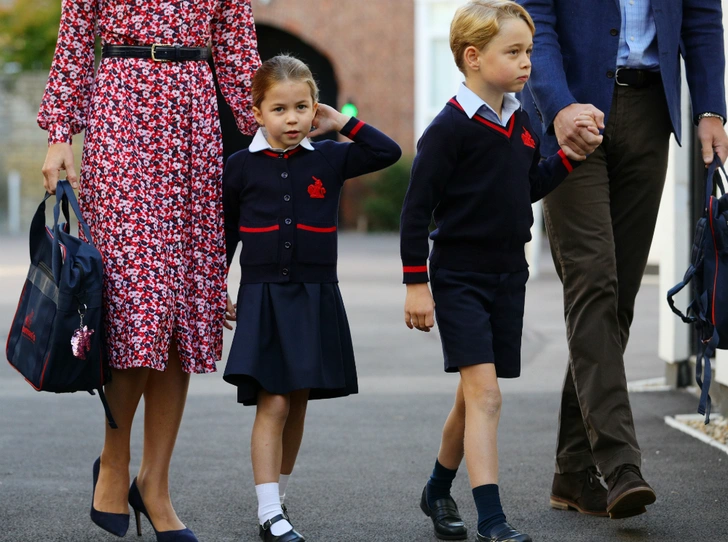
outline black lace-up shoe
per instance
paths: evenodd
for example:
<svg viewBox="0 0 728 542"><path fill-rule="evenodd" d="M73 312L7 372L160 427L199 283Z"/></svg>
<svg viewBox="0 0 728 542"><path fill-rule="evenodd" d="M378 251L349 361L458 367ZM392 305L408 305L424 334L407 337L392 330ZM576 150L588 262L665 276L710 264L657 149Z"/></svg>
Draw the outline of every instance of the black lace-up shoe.
<svg viewBox="0 0 728 542"><path fill-rule="evenodd" d="M643 478L638 467L630 464L622 464L607 479L608 488L607 503L607 511L611 519L620 519L635 516L646 512L646 506L656 502L656 493Z"/></svg>
<svg viewBox="0 0 728 542"><path fill-rule="evenodd" d="M554 474L549 505L555 509L564 510L574 509L583 514L607 517L607 491L600 481L595 467L591 467L586 470L572 473Z"/></svg>
<svg viewBox="0 0 728 542"><path fill-rule="evenodd" d="M481 534L479 531L477 534L477 540L481 542L532 542L531 537L514 529L509 523L504 522L494 526L486 533Z"/></svg>
<svg viewBox="0 0 728 542"><path fill-rule="evenodd" d="M455 501L450 497L439 499L434 502L432 507L429 506L427 500L427 486L424 487L422 494L420 506L423 512L432 520L435 534L439 539L446 540L461 540L467 538L467 530L460 515Z"/></svg>

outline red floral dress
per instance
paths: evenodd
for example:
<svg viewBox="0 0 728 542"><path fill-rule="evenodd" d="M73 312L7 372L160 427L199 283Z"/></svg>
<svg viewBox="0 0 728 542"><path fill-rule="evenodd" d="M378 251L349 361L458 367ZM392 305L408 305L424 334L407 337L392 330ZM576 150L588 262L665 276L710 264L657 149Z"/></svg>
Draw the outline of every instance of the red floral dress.
<svg viewBox="0 0 728 542"><path fill-rule="evenodd" d="M226 295L226 265L222 210L222 146L214 84L207 62L160 63L149 59L104 58L94 75L94 39L98 33L103 43L151 45L155 43L197 47L211 45L219 83L243 133L253 134L256 126L250 110L249 92L252 76L260 63L249 0L64 0L57 48L38 118L39 125L49 131L49 143L70 142L72 136L85 129L80 195L83 212L105 261L105 330L111 367L117 368L146 367L165 370L170 342L175 339L184 371L191 373L213 372L222 354L222 326Z"/></svg>

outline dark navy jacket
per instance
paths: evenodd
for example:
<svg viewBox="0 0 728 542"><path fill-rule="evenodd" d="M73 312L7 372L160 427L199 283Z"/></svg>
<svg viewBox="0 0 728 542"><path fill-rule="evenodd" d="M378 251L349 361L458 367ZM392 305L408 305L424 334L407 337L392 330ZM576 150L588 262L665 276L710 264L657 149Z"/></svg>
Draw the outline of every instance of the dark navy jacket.
<svg viewBox="0 0 728 542"><path fill-rule="evenodd" d="M284 153L265 151L251 153L247 150L237 152L228 159L224 174L224 203L227 259L230 266L238 242L242 239L243 245L240 260L243 283L277 282L336 282L338 208L341 189L345 180L385 168L395 163L401 155L400 147L384 134L353 117L340 132L355 142L347 143L328 141L313 143L314 152L300 147Z"/></svg>
<svg viewBox="0 0 728 542"><path fill-rule="evenodd" d="M405 283L427 282L428 227L433 216L437 227L429 236L434 242L430 260L433 265L447 269L493 273L515 272L527 269L524 246L531 238L530 229L533 223L531 203L541 199L558 185L576 165L567 159L562 151L540 162L539 139L530 124L528 116L521 108L515 112L505 128L476 115L471 120L453 98L431 123L419 141L408 190L403 207L400 226L401 250Z"/></svg>
<svg viewBox="0 0 728 542"><path fill-rule="evenodd" d="M608 117L615 84L614 75L617 59L621 21L619 0L517 0L528 10L536 25L531 77L521 96L522 103L533 119L541 118L544 137L543 148L546 155L559 149L553 130L553 121L558 111L572 103L592 103ZM650 0L656 29L660 68L668 108L676 139L680 143L681 129L680 89L681 85L680 54L685 60L686 74L691 96L693 117L704 112L718 113L725 118L724 54L721 0Z"/></svg>

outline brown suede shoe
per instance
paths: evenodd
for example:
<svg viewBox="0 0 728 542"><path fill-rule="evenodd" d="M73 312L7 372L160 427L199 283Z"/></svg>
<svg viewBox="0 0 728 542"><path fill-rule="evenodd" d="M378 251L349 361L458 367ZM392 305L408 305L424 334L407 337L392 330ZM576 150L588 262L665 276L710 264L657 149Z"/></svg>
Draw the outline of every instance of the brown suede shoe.
<svg viewBox="0 0 728 542"><path fill-rule="evenodd" d="M572 473L554 474L550 500L551 507L561 510L573 509L583 514L603 517L607 517L607 491L598 480L596 467L591 467L586 470Z"/></svg>
<svg viewBox="0 0 728 542"><path fill-rule="evenodd" d="M608 488L607 503L607 510L611 519L620 519L635 516L646 512L645 506L656 502L656 493L643 478L638 467L630 464L622 464L607 479Z"/></svg>

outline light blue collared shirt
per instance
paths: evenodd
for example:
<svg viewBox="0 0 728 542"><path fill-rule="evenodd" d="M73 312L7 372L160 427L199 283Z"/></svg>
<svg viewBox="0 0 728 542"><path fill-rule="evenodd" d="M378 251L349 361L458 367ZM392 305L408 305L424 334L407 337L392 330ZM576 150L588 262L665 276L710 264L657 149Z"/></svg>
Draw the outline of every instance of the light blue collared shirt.
<svg viewBox="0 0 728 542"><path fill-rule="evenodd" d="M617 60L617 67L624 67L638 69L659 70L659 55L657 46L656 29L650 0L620 0L621 22L621 27Z"/></svg>
<svg viewBox="0 0 728 542"><path fill-rule="evenodd" d="M265 128L259 128L256 133L248 149L252 153L260 152L264 150L269 150L280 153L286 152L300 146L308 150L313 151L314 149L308 137L306 137L297 145L284 149L273 148L267 140L266 135Z"/></svg>
<svg viewBox="0 0 728 542"><path fill-rule="evenodd" d="M470 119L477 113L486 119L499 125L505 127L514 113L521 108L521 104L513 92L504 94L504 99L502 109L502 120L495 111L495 110L463 83L460 84L456 99Z"/></svg>

